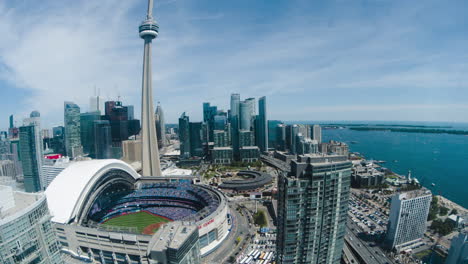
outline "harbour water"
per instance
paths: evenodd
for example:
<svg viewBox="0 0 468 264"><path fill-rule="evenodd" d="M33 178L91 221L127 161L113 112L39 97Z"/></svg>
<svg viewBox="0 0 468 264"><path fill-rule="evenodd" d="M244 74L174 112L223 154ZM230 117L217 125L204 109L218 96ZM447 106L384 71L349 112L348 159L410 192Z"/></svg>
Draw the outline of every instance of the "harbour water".
<svg viewBox="0 0 468 264"><path fill-rule="evenodd" d="M322 131L323 141L334 140L342 141L350 145L350 151L362 153L367 159L382 160L387 161L381 166L386 167L399 174L406 175L410 169L414 177L418 178L422 185L432 190L433 194L439 194L467 208L468 206L468 195L467 191L468 183L468 136L443 134L409 133L382 131L357 131L344 128L342 129L328 129ZM464 125L453 126L454 129L468 130L465 123ZM433 182L436 186L431 186Z"/></svg>

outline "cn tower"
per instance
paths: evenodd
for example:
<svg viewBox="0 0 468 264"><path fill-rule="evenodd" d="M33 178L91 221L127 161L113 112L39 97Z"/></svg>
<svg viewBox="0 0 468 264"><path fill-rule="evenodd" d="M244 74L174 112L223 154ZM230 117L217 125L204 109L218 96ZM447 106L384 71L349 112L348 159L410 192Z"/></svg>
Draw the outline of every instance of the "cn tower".
<svg viewBox="0 0 468 264"><path fill-rule="evenodd" d="M160 164L158 147L155 123L154 114L152 86L151 48L152 40L158 36L159 27L152 15L153 5L153 0L148 0L148 9L146 18L139 27L139 35L144 41L143 71L142 84L142 116L141 120L142 148L142 176L162 176Z"/></svg>

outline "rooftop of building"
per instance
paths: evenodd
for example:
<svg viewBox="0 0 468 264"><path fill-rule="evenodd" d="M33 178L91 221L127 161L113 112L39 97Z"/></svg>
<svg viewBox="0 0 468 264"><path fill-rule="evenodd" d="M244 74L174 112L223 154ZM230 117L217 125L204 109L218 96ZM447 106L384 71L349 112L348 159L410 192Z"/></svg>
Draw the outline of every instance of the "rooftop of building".
<svg viewBox="0 0 468 264"><path fill-rule="evenodd" d="M0 220L3 220L20 212L26 209L37 201L39 201L44 195L40 193L29 193L17 191L14 191L12 187L8 186L0 186Z"/></svg>
<svg viewBox="0 0 468 264"><path fill-rule="evenodd" d="M74 162L60 173L47 188L45 192L48 199L49 208L53 216L52 221L60 223L66 223L75 216L77 208L81 207L87 194L98 182L101 177L111 170L117 169L125 171L135 179L141 178L132 167L123 161L112 159L104 159L100 160L90 160Z"/></svg>
<svg viewBox="0 0 468 264"><path fill-rule="evenodd" d="M368 177L372 176L383 175L383 172L378 171L377 169L373 167L369 167L358 165L354 167L353 168L353 173L354 175L358 175L362 177Z"/></svg>
<svg viewBox="0 0 468 264"><path fill-rule="evenodd" d="M423 188L419 189L410 191L400 194L400 199L405 200L417 198L423 196L432 195L431 191L425 188Z"/></svg>
<svg viewBox="0 0 468 264"><path fill-rule="evenodd" d="M214 147L213 150L232 150L232 147Z"/></svg>
<svg viewBox="0 0 468 264"><path fill-rule="evenodd" d="M332 154L316 153L312 153L310 154L298 155L297 160L298 163L323 164L330 163L339 163L349 161L346 156L342 155Z"/></svg>
<svg viewBox="0 0 468 264"><path fill-rule="evenodd" d="M259 147L257 146L245 146L241 147L241 149L259 149Z"/></svg>
<svg viewBox="0 0 468 264"><path fill-rule="evenodd" d="M199 228L195 225L192 225L184 222L176 221L175 222L171 222L164 225L159 229L155 235L154 235L157 239L154 243L151 248L152 251L164 251L169 248L177 249L180 248L193 232Z"/></svg>

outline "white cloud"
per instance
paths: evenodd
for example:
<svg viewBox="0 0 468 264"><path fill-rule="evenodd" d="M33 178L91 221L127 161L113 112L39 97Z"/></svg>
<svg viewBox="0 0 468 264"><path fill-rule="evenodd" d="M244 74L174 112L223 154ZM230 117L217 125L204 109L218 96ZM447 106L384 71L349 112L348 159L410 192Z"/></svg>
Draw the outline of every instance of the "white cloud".
<svg viewBox="0 0 468 264"><path fill-rule="evenodd" d="M189 111L193 120L201 119L201 102L209 101L227 110L230 92L239 92L246 97L268 95L271 118L296 119L308 119L307 111L318 115L323 119L344 119L349 111L360 112L362 119L393 119L406 118L402 108L397 111L391 107L411 107L411 100L417 102L420 118L428 118L426 113L437 110L441 114L433 118L452 120L466 120L466 116L445 107L434 109L434 105L460 105L463 98L468 99L466 90L467 74L466 38L458 38L457 43L429 43L438 36L431 33L431 29L417 22L419 18L433 15L427 8L416 4L404 9L383 7L374 15L364 16L360 6L338 5L332 13L314 14L314 20L300 8L292 8L272 21L251 22L243 20L242 11L224 10L222 3L216 3L211 12L192 7L199 2L167 0L162 2L158 1L156 16L160 24L160 37L154 42L153 59L155 101L161 101L169 121L175 122L183 110ZM71 5L49 2L49 7L30 11L24 16L24 4L8 8L0 1L0 68L0 77L21 88L30 90L30 94L24 101L31 104L26 111L38 109L53 122L61 121L63 101L72 99L86 110L89 97L97 86L106 100L121 95L125 103L134 104L138 112L140 101L142 42L137 35L137 27L144 14L146 6L139 1L133 0L74 1ZM391 96L393 106L375 103L377 96L386 99ZM441 97L445 88L449 96ZM340 105L354 105L351 109Z"/></svg>

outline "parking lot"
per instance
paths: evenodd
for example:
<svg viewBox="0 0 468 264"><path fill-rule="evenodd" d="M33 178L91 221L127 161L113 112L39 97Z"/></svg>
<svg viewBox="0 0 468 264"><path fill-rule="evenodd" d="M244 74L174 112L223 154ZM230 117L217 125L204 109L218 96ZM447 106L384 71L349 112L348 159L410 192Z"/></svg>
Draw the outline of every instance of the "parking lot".
<svg viewBox="0 0 468 264"><path fill-rule="evenodd" d="M388 217L383 209L379 207L377 207L373 204L360 199L352 192L351 197L349 204L349 208L348 213L350 217L352 222L359 226L367 234L372 235L376 235L383 234L387 228Z"/></svg>
<svg viewBox="0 0 468 264"><path fill-rule="evenodd" d="M257 233L253 240L243 253L237 257L237 263L248 264L260 264L258 263L265 264L270 263L274 260L276 249L275 250L276 244L276 233L271 232L267 233Z"/></svg>

